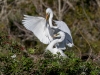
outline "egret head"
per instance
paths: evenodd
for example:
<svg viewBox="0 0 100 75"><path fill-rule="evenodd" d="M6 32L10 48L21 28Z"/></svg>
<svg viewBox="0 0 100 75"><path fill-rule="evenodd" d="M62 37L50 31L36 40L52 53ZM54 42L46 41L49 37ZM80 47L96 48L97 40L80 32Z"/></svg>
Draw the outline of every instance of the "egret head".
<svg viewBox="0 0 100 75"><path fill-rule="evenodd" d="M48 14L52 13L52 9L51 8L47 8L46 10L46 14Z"/></svg>
<svg viewBox="0 0 100 75"><path fill-rule="evenodd" d="M65 37L65 36L64 32L60 31L59 32L53 35L53 37Z"/></svg>
<svg viewBox="0 0 100 75"><path fill-rule="evenodd" d="M46 20L48 20L49 16L53 17L53 13L51 9L52 8L47 8L46 11Z"/></svg>

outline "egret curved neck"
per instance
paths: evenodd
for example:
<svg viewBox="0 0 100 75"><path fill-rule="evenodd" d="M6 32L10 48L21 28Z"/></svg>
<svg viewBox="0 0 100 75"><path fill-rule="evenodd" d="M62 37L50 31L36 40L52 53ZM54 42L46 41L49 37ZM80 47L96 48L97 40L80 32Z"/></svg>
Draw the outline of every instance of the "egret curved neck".
<svg viewBox="0 0 100 75"><path fill-rule="evenodd" d="M49 49L53 49L53 45L54 46L58 43L63 41L65 37L62 36L60 39L56 39L51 42L48 46L47 48Z"/></svg>
<svg viewBox="0 0 100 75"><path fill-rule="evenodd" d="M53 13L50 13L49 21L50 27L53 27L52 23Z"/></svg>
<svg viewBox="0 0 100 75"><path fill-rule="evenodd" d="M47 49L52 50L55 45L57 44L59 39L56 39L52 41L47 47Z"/></svg>

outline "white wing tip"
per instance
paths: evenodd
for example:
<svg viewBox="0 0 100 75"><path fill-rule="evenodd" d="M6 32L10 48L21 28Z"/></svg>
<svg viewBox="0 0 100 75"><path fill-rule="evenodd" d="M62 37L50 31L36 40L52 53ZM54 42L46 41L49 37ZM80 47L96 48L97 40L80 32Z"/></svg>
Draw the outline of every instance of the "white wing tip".
<svg viewBox="0 0 100 75"><path fill-rule="evenodd" d="M73 47L75 45L72 43L66 44L70 47Z"/></svg>
<svg viewBox="0 0 100 75"><path fill-rule="evenodd" d="M26 15L24 14L25 17L29 15Z"/></svg>

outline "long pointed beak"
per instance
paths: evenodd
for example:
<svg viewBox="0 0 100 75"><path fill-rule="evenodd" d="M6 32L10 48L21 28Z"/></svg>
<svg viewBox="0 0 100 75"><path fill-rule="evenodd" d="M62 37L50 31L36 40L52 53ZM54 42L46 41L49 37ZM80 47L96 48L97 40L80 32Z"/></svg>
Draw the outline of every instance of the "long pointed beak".
<svg viewBox="0 0 100 75"><path fill-rule="evenodd" d="M55 34L54 33L53 38L56 38L58 35L59 34Z"/></svg>
<svg viewBox="0 0 100 75"><path fill-rule="evenodd" d="M49 15L47 13L46 16L46 22L48 19Z"/></svg>

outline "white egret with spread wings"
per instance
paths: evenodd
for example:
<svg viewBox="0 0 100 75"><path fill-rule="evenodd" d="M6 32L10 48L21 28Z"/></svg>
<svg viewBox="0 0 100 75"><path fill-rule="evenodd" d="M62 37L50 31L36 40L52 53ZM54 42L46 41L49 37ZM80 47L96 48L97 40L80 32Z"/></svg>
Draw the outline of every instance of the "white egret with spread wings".
<svg viewBox="0 0 100 75"><path fill-rule="evenodd" d="M42 17L38 17L32 16L24 15L24 20L22 20L22 22L26 29L27 29L33 32L36 37L43 43L45 44L49 44L54 40L58 38L53 38L53 35L59 33L57 32L62 31L65 35L64 40L63 38L62 42L58 42L55 46L58 48L56 49L61 49L62 50L66 49L66 45L70 47L72 47L74 45L73 42L70 30L69 29L65 22L61 21L52 20L53 18L53 11L49 8L47 8L46 11L46 19ZM56 25L55 27L52 23L53 21Z"/></svg>

